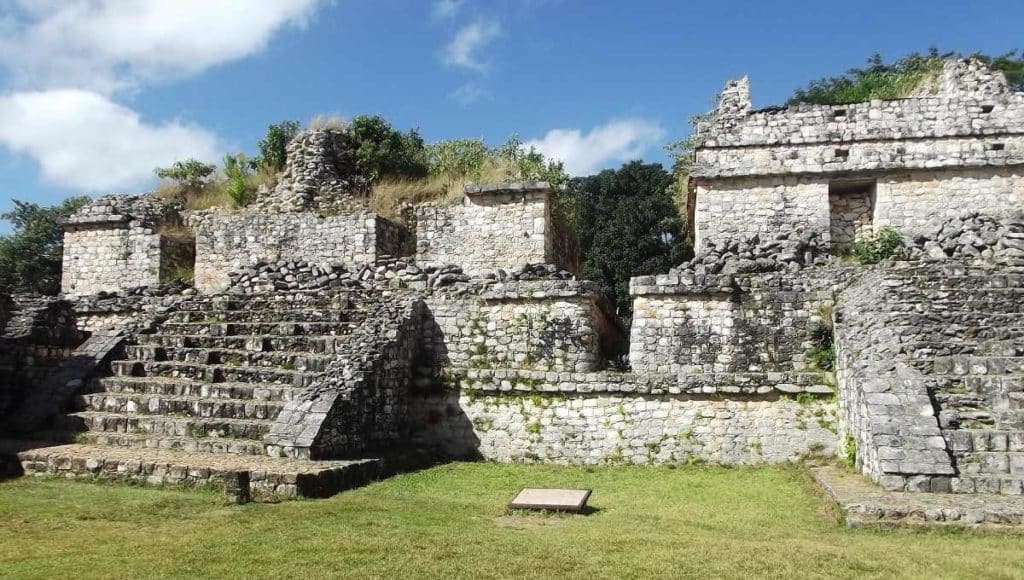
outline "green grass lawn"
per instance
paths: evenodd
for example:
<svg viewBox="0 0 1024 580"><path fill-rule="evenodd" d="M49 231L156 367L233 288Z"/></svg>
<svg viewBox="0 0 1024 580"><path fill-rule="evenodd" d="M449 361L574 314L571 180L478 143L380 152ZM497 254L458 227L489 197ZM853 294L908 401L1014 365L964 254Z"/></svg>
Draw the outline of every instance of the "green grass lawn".
<svg viewBox="0 0 1024 580"><path fill-rule="evenodd" d="M792 578L825 577L1024 578L1024 536L929 530L900 531L848 530L839 525L801 469L648 468L576 468L460 463L401 476L324 500L226 506L219 494L22 478L0 482L0 578L152 577L229 577L532 578L769 577ZM594 512L587 516L505 515L505 503L522 486L591 487Z"/></svg>

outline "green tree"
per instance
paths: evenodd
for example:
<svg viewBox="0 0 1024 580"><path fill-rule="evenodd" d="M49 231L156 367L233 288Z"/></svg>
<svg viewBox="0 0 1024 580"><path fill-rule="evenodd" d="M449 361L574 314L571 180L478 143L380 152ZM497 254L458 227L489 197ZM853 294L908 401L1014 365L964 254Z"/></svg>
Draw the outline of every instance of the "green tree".
<svg viewBox="0 0 1024 580"><path fill-rule="evenodd" d="M248 179L250 175L249 168L251 164L247 162L244 152L233 155L227 155L224 159L224 171L226 182L224 191L231 199L236 207L244 207L249 204L254 193Z"/></svg>
<svg viewBox="0 0 1024 580"><path fill-rule="evenodd" d="M192 158L182 161L178 161L169 167L159 167L154 170L155 174L162 179L168 179L176 182L192 190L199 190L205 185L209 177L213 174L216 169L215 165L204 163L198 160Z"/></svg>
<svg viewBox="0 0 1024 580"><path fill-rule="evenodd" d="M61 222L90 201L88 197L72 197L53 207L42 207L37 204L14 200L14 209L0 216L12 224L13 230L10 235L0 237L0 293L27 292L56 295L60 290L63 232Z"/></svg>
<svg viewBox="0 0 1024 580"><path fill-rule="evenodd" d="M572 179L560 197L560 201L577 233L582 257L582 273L585 278L598 281L617 303L621 315L629 316L632 304L628 291L628 280L633 276L663 273L692 256L692 250L685 240L683 225L669 189L674 177L659 164L646 164L634 160L615 170L606 170L591 176Z"/></svg>
<svg viewBox="0 0 1024 580"><path fill-rule="evenodd" d="M286 120L268 126L265 137L258 142L259 155L249 162L251 169L256 170L265 169L275 173L284 169L287 158L286 147L297 136L301 129L301 125L298 121Z"/></svg>
<svg viewBox="0 0 1024 580"><path fill-rule="evenodd" d="M394 178L412 178L425 177L428 173L427 151L423 139L415 129L403 133L395 129L381 116L356 116L344 132L345 149L344 149L346 172L352 175L362 176L372 183L383 177Z"/></svg>

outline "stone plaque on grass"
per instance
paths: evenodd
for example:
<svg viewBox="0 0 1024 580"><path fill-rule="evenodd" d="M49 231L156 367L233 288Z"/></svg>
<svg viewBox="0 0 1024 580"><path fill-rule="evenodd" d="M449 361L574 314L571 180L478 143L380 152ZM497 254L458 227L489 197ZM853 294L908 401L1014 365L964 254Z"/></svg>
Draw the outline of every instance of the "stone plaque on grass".
<svg viewBox="0 0 1024 580"><path fill-rule="evenodd" d="M556 489L524 488L516 495L507 506L511 509L560 511L578 513L583 511L591 494L591 489Z"/></svg>

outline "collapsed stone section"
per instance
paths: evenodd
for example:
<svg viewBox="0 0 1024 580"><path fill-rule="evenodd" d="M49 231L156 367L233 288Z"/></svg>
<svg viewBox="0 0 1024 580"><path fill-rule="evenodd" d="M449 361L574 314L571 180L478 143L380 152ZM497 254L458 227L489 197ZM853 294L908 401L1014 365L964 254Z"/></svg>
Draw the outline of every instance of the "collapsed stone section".
<svg viewBox="0 0 1024 580"><path fill-rule="evenodd" d="M953 259L1014 266L1024 265L1024 219L1019 215L1005 219L973 212L946 221L930 232L916 235L907 240L907 258L911 260L942 261Z"/></svg>
<svg viewBox="0 0 1024 580"><path fill-rule="evenodd" d="M827 265L830 261L828 244L818 232L795 231L772 234L758 234L737 238L726 238L709 241L694 258L670 270L669 277L675 278L722 274L769 272L781 270L795 272L807 267Z"/></svg>
<svg viewBox="0 0 1024 580"><path fill-rule="evenodd" d="M317 211L338 212L356 210L365 205L368 184L365 177L355 175L347 158L347 148L343 131L330 128L303 131L286 146L286 165L273 189L260 189L253 208L273 213Z"/></svg>
<svg viewBox="0 0 1024 580"><path fill-rule="evenodd" d="M1024 93L1010 92L1002 74L974 61L950 61L930 90L907 99L839 105L798 105L754 111L749 109L749 93L741 83L729 85L711 119L699 127L693 178L695 200L693 220L698 248L715 239L802 229L818 232L836 243L836 252L848 251L851 239L858 231L888 225L914 235L944 220L981 207L993 215L1014 212L1024 200L1024 183L1019 170L1024 161Z"/></svg>
<svg viewBox="0 0 1024 580"><path fill-rule="evenodd" d="M179 267L191 267L195 251L193 239L181 229L181 219L178 206L151 195L135 196L114 196L100 197L67 219L65 226L62 268L62 294L69 296L79 296L120 290L145 285L156 285L172 276Z"/></svg>

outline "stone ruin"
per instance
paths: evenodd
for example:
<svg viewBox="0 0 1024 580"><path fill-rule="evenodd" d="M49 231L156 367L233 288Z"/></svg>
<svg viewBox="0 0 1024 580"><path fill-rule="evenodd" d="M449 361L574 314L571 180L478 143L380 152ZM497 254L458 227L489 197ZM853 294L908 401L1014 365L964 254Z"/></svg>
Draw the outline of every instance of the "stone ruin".
<svg viewBox="0 0 1024 580"><path fill-rule="evenodd" d="M288 168L247 210L186 212L142 198L102 198L73 217L66 225L62 339L36 335L34 344L64 344L52 358L33 360L9 300L0 311L4 364L26 378L0 395L1 408L18 428L7 449L12 470L190 484L248 481L257 493L316 496L364 482L422 456L574 464L772 463L841 455L887 490L1016 494L1024 493L1024 310L1024 223L1018 213L1024 197L1024 94L1008 91L1004 77L974 62L955 61L912 98L837 106L800 105L754 111L747 79L729 83L709 121L700 127L689 203L696 232L697 257L663 274L632 279L634 314L627 330L597 285L577 278L571 232L557 219L552 189L540 182L468 187L461 205L414 207L401 222L371 213L359 194L366 186L342 179L343 145L329 129L301 134L289 147ZM842 261L854 241L884 226L897 228L907 239L900 261L866 267ZM167 281L162 272L185 256L194 256L195 287ZM195 244L180 252L160 232L166 223L187 227Z"/></svg>

